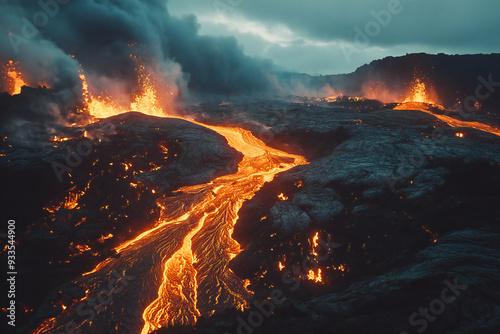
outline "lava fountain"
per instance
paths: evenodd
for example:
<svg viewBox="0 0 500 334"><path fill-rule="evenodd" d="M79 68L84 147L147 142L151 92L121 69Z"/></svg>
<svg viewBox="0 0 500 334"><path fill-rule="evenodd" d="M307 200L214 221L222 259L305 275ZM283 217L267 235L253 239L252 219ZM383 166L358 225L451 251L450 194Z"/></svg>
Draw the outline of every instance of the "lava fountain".
<svg viewBox="0 0 500 334"><path fill-rule="evenodd" d="M421 82L420 79L416 79L413 87L411 87L411 91L410 95L406 98L404 102L408 102L427 103L431 103L428 101L425 83Z"/></svg>
<svg viewBox="0 0 500 334"><path fill-rule="evenodd" d="M130 96L128 104L122 105L116 103L117 98L104 94L96 96L91 92L85 75L81 69L79 75L82 85L82 92L85 109L94 119L98 119L105 118L121 114L132 110L136 110L151 116L165 117L168 112L172 111L171 106L177 92L166 80L155 77L153 72L149 70L143 63L141 63L137 56L130 55L130 58L136 63L136 67L138 87L137 93Z"/></svg>
<svg viewBox="0 0 500 334"><path fill-rule="evenodd" d="M432 108L436 108L441 110L445 110L445 108L436 103L431 99L429 89L423 81L418 78L416 78L413 82L408 91L405 100L393 109L398 110L417 110L428 111Z"/></svg>
<svg viewBox="0 0 500 334"><path fill-rule="evenodd" d="M440 105L433 102L429 97L429 93L428 88L423 81L417 78L411 87L404 102L395 107L394 110L418 110L432 115L452 127L464 127L473 128L500 136L500 129L479 122L467 121L462 121L456 118L451 117L446 114L434 113L432 109L443 111L447 110Z"/></svg>
<svg viewBox="0 0 500 334"><path fill-rule="evenodd" d="M191 122L210 129L225 137L230 146L242 153L243 157L239 164L237 173L219 177L206 184L183 187L178 190L174 199L159 199L157 205L161 208L160 219L151 223L151 227L133 239L122 244L115 249L118 254L100 263L96 267L73 282L77 286L83 286L86 292L84 297L66 306L56 317L45 320L34 333L55 333L65 329L74 314L81 314L81 303L98 300L102 291L102 282L116 281L112 273L121 272L126 268L127 275L133 275L135 279L108 304L104 305L97 314L75 325L77 329L84 331L113 327L116 331L147 334L161 327L176 325L194 325L200 316L206 317L228 308L243 309L247 307L252 295L246 288L248 282L242 280L229 269L228 264L241 250L239 244L231 237L240 209L245 201L251 198L265 183L273 180L276 174L308 162L301 156L293 155L267 146L249 131L238 127L207 125L180 117L166 115L158 106L157 94L152 77L145 74L141 80L143 93L130 105L149 115ZM83 96L87 109L95 122L101 118L123 113L128 110L118 107L101 97L95 97L89 91L85 77L82 72ZM125 328L115 322L124 306L118 301L128 295L128 301L135 300L134 309L142 309L142 317L133 320L134 326Z"/></svg>

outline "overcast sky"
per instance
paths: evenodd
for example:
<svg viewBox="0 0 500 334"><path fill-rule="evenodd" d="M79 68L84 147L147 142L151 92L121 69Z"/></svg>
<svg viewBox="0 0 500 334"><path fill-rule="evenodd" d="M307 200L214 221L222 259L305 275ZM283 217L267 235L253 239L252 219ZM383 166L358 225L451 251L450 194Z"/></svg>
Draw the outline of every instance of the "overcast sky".
<svg viewBox="0 0 500 334"><path fill-rule="evenodd" d="M278 69L313 74L331 74L351 72L361 65L380 58L418 52L458 54L500 52L500 0L400 0L398 5L396 0L173 0L168 0L169 12L174 16L195 15L199 24L201 35L220 36L234 36L247 55L270 59Z"/></svg>

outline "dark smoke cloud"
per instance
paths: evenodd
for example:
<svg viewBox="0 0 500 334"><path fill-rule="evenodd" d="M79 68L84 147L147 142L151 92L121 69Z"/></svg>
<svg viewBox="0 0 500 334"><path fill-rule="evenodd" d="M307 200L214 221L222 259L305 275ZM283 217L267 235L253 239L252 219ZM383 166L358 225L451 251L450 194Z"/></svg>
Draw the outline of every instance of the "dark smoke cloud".
<svg viewBox="0 0 500 334"><path fill-rule="evenodd" d="M130 43L135 42L137 48L150 59L155 59L163 71L178 77L168 79L179 85L186 82L191 91L214 94L235 94L265 91L271 87L270 73L271 63L246 56L233 37L218 38L198 35L199 27L194 16L180 18L169 16L165 0L77 0L57 0L23 1L1 0L0 7L0 55L4 58L19 61L29 82L45 82L71 99L81 88L77 73L81 66L94 82L125 82L130 90L134 84L133 62L129 56L131 52ZM31 24L26 24L28 20L38 26L38 32L33 34Z"/></svg>

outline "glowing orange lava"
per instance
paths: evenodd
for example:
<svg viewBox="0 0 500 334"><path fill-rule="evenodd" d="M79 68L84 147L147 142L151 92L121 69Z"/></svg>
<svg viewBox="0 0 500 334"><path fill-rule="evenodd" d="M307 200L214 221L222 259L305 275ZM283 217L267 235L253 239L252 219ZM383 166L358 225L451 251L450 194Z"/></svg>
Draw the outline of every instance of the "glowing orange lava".
<svg viewBox="0 0 500 334"><path fill-rule="evenodd" d="M85 107L92 116L97 117L104 118L112 116L121 113L126 112L126 109L122 108L112 102L108 99L104 97L100 96L97 97L90 93L88 84L84 74L81 72L79 76L82 82L82 93L85 105Z"/></svg>
<svg viewBox="0 0 500 334"><path fill-rule="evenodd" d="M404 102L408 102L427 103L431 103L428 99L425 82L424 83L417 78L414 83L410 90L410 94L407 97Z"/></svg>
<svg viewBox="0 0 500 334"><path fill-rule="evenodd" d="M318 247L319 233L318 231L313 237L312 243L313 245L313 249L317 247Z"/></svg>
<svg viewBox="0 0 500 334"><path fill-rule="evenodd" d="M317 283L322 282L322 279L321 270L322 269L318 268L316 274L313 270L309 270L307 277L308 279L313 281Z"/></svg>
<svg viewBox="0 0 500 334"><path fill-rule="evenodd" d="M313 236L312 243L312 254L315 256L319 255L318 254L316 251L316 249L318 246L319 232L318 232Z"/></svg>
<svg viewBox="0 0 500 334"><path fill-rule="evenodd" d="M21 89L23 86L27 86L26 82L23 80L21 72L16 68L18 64L12 61L9 61L6 67L6 73L11 82L9 91L7 92L11 95L16 95L21 93Z"/></svg>
<svg viewBox="0 0 500 334"><path fill-rule="evenodd" d="M153 227L114 249L120 256L107 259L82 276L79 284L88 287L86 298L95 298L100 291L97 282L110 281L109 273L120 268L135 268L131 265L152 257L157 265L147 265L148 271L139 276L149 278L146 287L142 284L136 288L144 292L141 298L143 327L141 333L149 333L161 327L176 325L194 325L200 316L208 317L216 312L231 308L243 309L247 307L252 295L247 289L249 282L239 278L229 268L227 263L241 251L239 244L231 237L234 226L238 219L238 213L244 202L252 197L265 183L273 180L276 174L307 162L305 158L269 147L247 130L236 127L209 125L179 117L166 115L168 106L159 102L160 92L170 90L158 88L158 83L151 74L146 73L144 67L139 66L140 93L133 97L129 107L117 106L106 97L93 95L90 91L84 73L80 73L85 107L95 121L135 109L150 116L182 119L210 129L225 137L229 145L243 154L237 173L223 176L205 184L184 187L178 190L174 203L160 199L157 204L161 209L160 220L151 223ZM55 329L63 328L65 317L75 312L77 304L72 304L57 317L57 323L49 322ZM77 208L79 195L70 194L61 206ZM124 169L135 168L131 165L124 164ZM130 187L137 188L139 184L131 183ZM167 98L171 100L173 95L172 91ZM53 138L56 142L64 138ZM318 271L315 280L321 275Z"/></svg>
<svg viewBox="0 0 500 334"><path fill-rule="evenodd" d="M282 193L278 195L278 197L279 199L284 201L289 199L288 198L287 196L286 196Z"/></svg>
<svg viewBox="0 0 500 334"><path fill-rule="evenodd" d="M130 97L130 102L124 105L120 105L113 101L120 100L114 97L105 92L101 95L95 95L90 92L89 85L82 70L79 76L82 82L82 93L86 110L95 118L106 118L124 113L132 110L141 112L148 115L161 117L166 116L171 109L172 102L176 95L176 91L164 80L158 77L134 56L130 56L137 64L138 87L136 95Z"/></svg>
<svg viewBox="0 0 500 334"><path fill-rule="evenodd" d="M280 261L278 264L278 266L280 271L282 271L285 267Z"/></svg>
<svg viewBox="0 0 500 334"><path fill-rule="evenodd" d="M215 311L230 307L244 309L248 304L249 293L245 287L245 282L234 275L227 267L228 262L240 251L238 243L230 237L238 217L238 212L245 201L249 199L267 182L271 182L276 174L307 162L303 157L293 155L268 147L248 131L241 128L203 125L223 135L231 146L245 155L240 163L238 173L221 177L204 186L212 190L207 198L178 220L172 221L165 220L158 228L182 222L192 227L191 232L186 235L182 242L182 247L165 262L163 280L159 290L157 299L146 308L143 315L145 323L142 333L146 334L157 328L174 324L194 324L199 315L211 316ZM128 247L132 247L142 239L157 231L150 230L124 245L120 246L119 251L123 251ZM185 193L196 192L200 186L182 188Z"/></svg>

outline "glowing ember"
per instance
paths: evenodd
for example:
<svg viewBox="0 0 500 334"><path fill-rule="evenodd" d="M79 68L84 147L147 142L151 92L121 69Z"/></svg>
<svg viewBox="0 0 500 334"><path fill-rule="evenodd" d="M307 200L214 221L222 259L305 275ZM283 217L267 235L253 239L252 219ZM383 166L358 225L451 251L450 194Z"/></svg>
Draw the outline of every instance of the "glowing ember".
<svg viewBox="0 0 500 334"><path fill-rule="evenodd" d="M307 277L308 279L313 281L317 283L322 282L322 279L321 270L319 267L316 274L313 270L311 270L309 271Z"/></svg>
<svg viewBox="0 0 500 334"><path fill-rule="evenodd" d="M101 243L108 239L112 238L113 236L114 235L110 233L106 236L104 236L104 235L99 238L98 241L99 242Z"/></svg>
<svg viewBox="0 0 500 334"><path fill-rule="evenodd" d="M316 248L318 245L319 236L319 232L318 232L314 235L313 239L312 244L313 242L313 248Z"/></svg>
<svg viewBox="0 0 500 334"><path fill-rule="evenodd" d="M318 246L319 232L318 232L313 236L312 243L312 253L314 256L318 256L318 252L317 254L316 249Z"/></svg>
<svg viewBox="0 0 500 334"><path fill-rule="evenodd" d="M431 235L432 239L433 242L436 243L438 239L438 235L437 234L432 232L427 226L422 226L422 229Z"/></svg>
<svg viewBox="0 0 500 334"><path fill-rule="evenodd" d="M333 269L341 271L345 271L346 269L346 267L342 264L341 264L337 267L333 267Z"/></svg>
<svg viewBox="0 0 500 334"><path fill-rule="evenodd" d="M278 266L280 271L282 271L285 267L280 261L278 264Z"/></svg>
<svg viewBox="0 0 500 334"><path fill-rule="evenodd" d="M353 97L342 95L338 95L336 96L332 96L324 98L320 98L316 99L318 102L325 101L329 103L338 102L359 102L364 100L363 98L359 97Z"/></svg>
<svg viewBox="0 0 500 334"><path fill-rule="evenodd" d="M455 135L460 138L464 138L464 134L462 133L456 133Z"/></svg>
<svg viewBox="0 0 500 334"><path fill-rule="evenodd" d="M62 142L67 141L73 139L69 137L65 137L53 136L51 139L50 137L50 141L55 142Z"/></svg>
<svg viewBox="0 0 500 334"><path fill-rule="evenodd" d="M150 72L135 56L130 56L137 64L136 70L138 74L138 92L135 96L131 96L129 104L119 105L112 101L120 99L107 94L100 95L96 96L90 92L88 82L82 70L79 76L82 82L82 92L85 108L90 115L96 118L106 118L124 113L132 110L141 112L148 115L162 117L166 116L175 97L176 93L166 82L162 82L162 78L155 78L154 73Z"/></svg>

